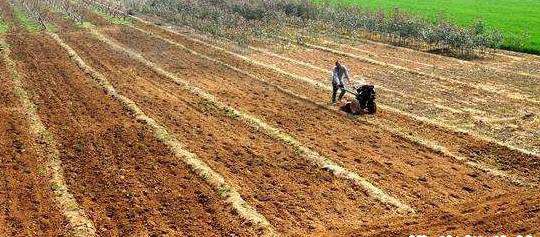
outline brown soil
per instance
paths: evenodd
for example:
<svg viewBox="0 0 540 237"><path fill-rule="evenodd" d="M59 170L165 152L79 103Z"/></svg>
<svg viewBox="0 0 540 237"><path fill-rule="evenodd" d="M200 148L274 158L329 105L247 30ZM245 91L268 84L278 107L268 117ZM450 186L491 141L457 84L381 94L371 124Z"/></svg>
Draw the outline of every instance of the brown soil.
<svg viewBox="0 0 540 237"><path fill-rule="evenodd" d="M467 157L488 161L502 167L504 169L516 169L524 172L522 173L528 176L531 172L538 173L538 168L536 158L518 153L492 143L487 143L470 136L458 133L454 133L436 126L432 126L410 120L410 118L396 114L383 111L377 115L377 121L383 121L384 124L391 124L396 127L403 129L407 132L415 135L440 142L453 152L458 152ZM267 69L265 70L255 66L248 64L237 58L217 51L208 49L208 47L193 43L181 37L154 30L155 31L168 36L198 51L203 52L242 69L246 70L255 75L268 79L274 84L281 86L319 102L323 103L327 101L329 96L326 92L315 89L305 83L292 81ZM165 42L159 43L154 43L154 52L158 52L178 50L170 47ZM178 63L186 61L187 58L194 58L186 56L181 57L179 56L171 56L165 63L170 65L175 64L178 68ZM351 129L359 126L366 127L359 120L354 125L350 125ZM244 79L246 85L251 86L255 82L250 79ZM192 67L188 65L197 65L198 61L194 63L186 63L185 68ZM245 78L243 75L233 76L238 79ZM260 100L262 96L255 94L256 99ZM146 36L140 35L141 41ZM176 70L173 66L170 70ZM223 94L222 90L217 92ZM185 78L192 78L190 75ZM294 111L289 113L297 114ZM158 46L160 50L155 50ZM294 68L292 64L289 68ZM287 115L282 119L287 119Z"/></svg>
<svg viewBox="0 0 540 237"><path fill-rule="evenodd" d="M537 236L540 232L540 221L538 217L540 214L540 197L538 192L527 192L523 193L510 193L461 203L457 204L451 209L434 210L421 216L407 217L398 217L379 220L365 225L358 229L341 233L345 236L407 236L411 234L419 235L438 236L446 235L451 232L453 236L478 235L486 236L503 235L509 236L528 235Z"/></svg>
<svg viewBox="0 0 540 237"><path fill-rule="evenodd" d="M262 118L269 123L290 133L309 146L365 176L391 194L411 204L421 211L460 200L476 197L480 195L490 195L501 190L514 190L518 187L497 181L483 173L467 167L451 158L442 156L390 134L349 119L342 115L320 109L319 107L291 97L275 89L248 78L243 75L192 56L159 40L152 39L145 35L123 27L120 31L112 29L107 32L116 39L134 49L141 50L147 57L179 75L193 84L206 89L227 103ZM274 73L246 65L244 67L253 72L263 74L268 79L283 81L287 80ZM190 47L214 55L224 56L207 48L176 38ZM180 90L165 79L158 83L164 85L169 84L172 91ZM238 66L243 63L229 57L227 62ZM425 183L417 180L426 180Z"/></svg>
<svg viewBox="0 0 540 237"><path fill-rule="evenodd" d="M383 86L416 97L411 99L383 90L379 95L379 99L383 103L418 116L426 117L435 121L471 130L482 135L493 138L499 141L509 142L513 145L538 152L540 148L540 140L536 139L539 126L537 121L540 107L534 103L509 98L505 96L480 90L464 85L441 81L431 78L411 74L368 64L351 59L341 60L352 70L353 74L359 74L367 76L370 83ZM284 55L300 61L308 62L322 68L332 65L337 56L317 50L296 49ZM255 54L254 58L265 61L270 64L276 64L286 70L324 82L328 82L328 74L319 72L312 69L288 63L281 62L271 57ZM437 103L453 109L461 110L461 114L435 107L430 103ZM485 85L491 85L487 81ZM504 89L509 93L512 91ZM537 98L537 92L534 92Z"/></svg>
<svg viewBox="0 0 540 237"><path fill-rule="evenodd" d="M154 138L152 133L123 110L121 106L106 95L85 75L72 63L65 52L49 38L43 35L18 34L9 36L9 42L26 88L37 106L39 114L47 128L51 131L60 146L62 163L64 167L66 182L71 191L93 221L100 235L120 235L124 236L173 234L178 235L198 235L209 236L224 233L239 235L252 235L254 232L244 224L205 182L197 177L182 163L170 153L166 147ZM49 228L53 231L63 228Z"/></svg>
<svg viewBox="0 0 540 237"><path fill-rule="evenodd" d="M192 54L165 41L125 26L114 26L87 10L87 16L104 34L193 85L208 91L225 104L252 115L293 136L305 145L365 178L371 183L417 210L416 214L397 214L392 206L386 206L362 189L316 166L289 146L270 137L189 92L184 88L127 55L116 51L87 32L56 16L61 36L88 64L104 75L121 94L131 99L149 116L167 128L188 149L215 170L283 235L304 236L353 235L386 236L417 234L538 234L539 195L534 187L520 186L478 170L460 161L408 140L378 126L387 126L418 138L431 140L457 154L515 174L537 185L540 174L538 159L470 135L447 130L441 126L419 122L409 116L381 109L375 116L350 117L321 105L329 100L328 92L262 67L250 64L237 57L147 25L138 26L252 74L254 78ZM260 233L247 223L202 179L196 175L153 136L151 131L123 109L119 102L104 93L92 79L71 62L65 51L44 33L28 34L19 25L7 36L24 85L37 107L39 115L58 143L67 186L103 236L253 236ZM0 91L0 120L0 176L0 235L62 235L67 233L67 223L55 207L52 195L40 173L39 150L33 149L34 141L18 107L16 98L8 89ZM345 63L355 72L360 71L395 91L407 91L407 85L419 85L408 99L395 92L379 93L380 101L404 111L449 123L472 124L475 118L432 106L421 100L432 101L461 110L474 109L488 115L505 117L518 113L520 106L540 111L536 105L509 100L462 85L351 60ZM421 70L432 70L424 64L432 62L442 67L436 73L452 75L477 76L475 83L502 83L494 76L507 76L514 91L538 94L525 88L514 74L472 71L448 66L454 61L438 57L420 56L412 58L401 50L392 51L376 45L368 45L364 53L375 59ZM328 75L272 56L249 52L246 56L321 82L326 82ZM279 54L327 68L336 57L332 54L299 47ZM497 61L511 65L518 55L479 62L489 66ZM0 61L0 86L10 88L4 64ZM510 132L509 140L518 140L534 125L523 125L523 133ZM0 1L1 9L10 9L6 1ZM274 51L275 45L258 45ZM13 22L10 11L6 11L8 21ZM458 95L471 96L471 100L461 99ZM498 109L491 101L502 101ZM232 50L231 45L219 44Z"/></svg>
<svg viewBox="0 0 540 237"><path fill-rule="evenodd" d="M366 195L361 189L334 177L328 172L318 168L305 159L295 154L293 150L240 122L212 109L210 105L200 99L157 75L144 66L126 59L124 55L115 53L102 44L94 40L87 34L66 36L68 40L84 59L97 69L109 77L114 86L123 94L134 100L147 114L168 127L175 133L180 141L186 144L187 148L197 154L214 169L222 174L238 188L242 196L267 218L281 233L304 235L310 233L318 233L334 232L344 226L355 226L374 215L392 214L390 207L386 207ZM78 43L85 38L85 44Z"/></svg>
<svg viewBox="0 0 540 237"><path fill-rule="evenodd" d="M1 59L0 68L0 98L3 98L0 102L0 182L0 236L28 236L34 233L40 233L51 236L60 236L65 234L64 229L66 222L57 208L54 202L52 190L48 189L47 175L42 164L43 157L34 136L30 131L24 114L20 109L20 103L13 93L10 74L7 69L5 63Z"/></svg>

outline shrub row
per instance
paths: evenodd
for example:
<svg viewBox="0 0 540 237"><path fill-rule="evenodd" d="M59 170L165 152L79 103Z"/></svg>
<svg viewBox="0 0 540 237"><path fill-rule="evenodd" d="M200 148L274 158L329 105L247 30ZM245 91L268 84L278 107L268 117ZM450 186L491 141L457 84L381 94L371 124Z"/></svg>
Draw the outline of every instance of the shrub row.
<svg viewBox="0 0 540 237"><path fill-rule="evenodd" d="M342 6L330 4L325 2L316 4L308 0L123 0L124 6L130 11L154 15L165 19L171 23L179 25L186 25L201 31L235 40L241 43L246 43L250 37L265 34L288 34L298 38L303 34L308 33L355 37L366 37L402 46L442 51L462 57L474 55L488 48L499 48L503 41L503 36L501 32L487 28L483 21L479 20L467 27L460 27L442 18L435 21L431 21L408 14L398 9L391 12L375 11L361 8L357 6Z"/></svg>

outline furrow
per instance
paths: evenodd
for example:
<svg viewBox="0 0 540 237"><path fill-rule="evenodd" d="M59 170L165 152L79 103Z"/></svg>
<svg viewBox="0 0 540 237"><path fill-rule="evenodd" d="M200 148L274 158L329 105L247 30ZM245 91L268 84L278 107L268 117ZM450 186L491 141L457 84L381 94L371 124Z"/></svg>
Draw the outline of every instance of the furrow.
<svg viewBox="0 0 540 237"><path fill-rule="evenodd" d="M527 77L531 77L533 78L540 79L540 76L532 74L526 72L522 72L514 71L506 69L481 64L449 57L445 57L441 56L443 60L444 59L452 59L459 60L455 62L462 64L466 64L496 71L509 73ZM433 68L437 68L442 69L434 64L424 63L417 61L401 58L395 58L395 59L418 64L428 67ZM372 54L374 53L366 50L363 50L353 46L345 44L339 44L338 46L365 53ZM375 56L386 58L390 58L392 57L386 56L377 55ZM437 54L429 54L430 57ZM334 42L331 42L331 44L338 44ZM420 52L419 50L414 52ZM467 78L459 77L465 79ZM521 60L516 60L519 61Z"/></svg>
<svg viewBox="0 0 540 237"><path fill-rule="evenodd" d="M155 137L161 142L168 146L172 153L185 163L198 175L206 181L219 192L220 196L227 202L238 212L241 217L257 226L266 236L273 236L277 235L272 225L268 222L264 216L259 213L244 200L237 191L228 184L221 175L213 170L205 163L199 159L197 155L184 149L184 145L177 140L173 134L169 133L167 129L148 116L139 108L137 104L130 99L118 93L106 77L85 63L80 56L55 33L48 33L60 46L66 50L70 57L81 69L91 76L102 89L113 98L117 100L128 110L132 113L137 120L148 125L153 131Z"/></svg>
<svg viewBox="0 0 540 237"><path fill-rule="evenodd" d="M259 129L268 135L290 146L318 166L331 172L338 177L349 180L365 189L370 195L381 202L392 206L396 208L397 212L402 213L413 213L416 211L408 205L389 195L379 188L372 184L366 179L355 173L339 165L330 159L309 148L304 145L294 137L280 130L253 116L235 109L219 101L211 94L197 87L191 85L186 81L179 78L172 73L165 70L154 63L147 60L142 55L124 47L119 45L100 33L96 29L91 29L92 34L101 41L108 44L116 50L126 53L132 58L146 65L157 73L169 79L179 85L183 87L190 92L212 103L217 107L226 111L240 118L247 123L255 128ZM183 48L190 51L183 46L167 39L163 38L162 39L172 44ZM155 37L161 37L156 35Z"/></svg>
<svg viewBox="0 0 540 237"><path fill-rule="evenodd" d="M64 178L64 174L60 158L60 152L58 149L58 145L52 134L48 130L37 113L37 108L30 98L24 87L14 61L11 60L9 46L5 41L4 37L0 37L0 47L3 52L3 56L11 76L13 82L14 92L22 104L25 116L29 123L31 131L35 135L38 142L42 147L46 157L47 155L46 166L47 171L51 176L49 181L50 187L54 193L55 200L63 214L69 222L71 230L72 236L96 236L96 230L92 221L87 216L84 209L80 208L75 198L69 191Z"/></svg>
<svg viewBox="0 0 540 237"><path fill-rule="evenodd" d="M414 96L408 95L405 93L401 92L378 85L377 88L388 92L393 93L405 98L409 98L423 103L432 105L437 108L448 111L455 114L462 114L467 112L457 109L431 101L420 98ZM286 61L319 71L319 72L324 73L330 74L332 70L327 70L311 64L309 63L303 62L283 56L258 47L248 46L252 50L268 55L279 58ZM250 59L243 55L235 54L235 56L240 56L244 57L248 60L257 64L258 65L268 68L268 64L265 64L253 59ZM364 79L370 79L365 77L361 77ZM275 66L270 69L276 68Z"/></svg>
<svg viewBox="0 0 540 237"><path fill-rule="evenodd" d="M466 164L495 176L501 177L519 185L527 185L529 184L516 176L478 162L470 161L466 157L449 151L448 149L434 141L430 141L425 139L412 136L393 128L389 127L370 119L365 119L364 121L370 124L381 128L385 131L389 132L414 143L425 147L434 151L464 162ZM289 90L285 89L266 80L258 77L250 73L216 59L197 52L188 48L183 45L165 38L138 28L133 27L144 33L150 34L153 36L185 50L195 55L210 61L217 63L237 72L245 75L253 79L261 82L267 85L269 85L286 94L297 99L313 104L321 108L339 113L339 110L334 107L331 107L322 103L315 102L304 96L295 93Z"/></svg>
<svg viewBox="0 0 540 237"><path fill-rule="evenodd" d="M455 126L439 122L433 121L430 119L407 112L385 105L380 105L379 107L388 111L411 118L413 120L419 121L429 125L440 127L450 131L467 134L473 137L492 143L509 148L510 149L530 156L540 157L536 152L514 146L476 133L472 131L459 128ZM215 45L210 44L200 40L182 34L163 27L156 26L170 33L180 35L184 37L189 37L193 41L204 45L227 53L240 58L249 63L270 69L288 77L289 78L307 83L317 88L332 91L331 87L324 83L319 82L310 78L290 73L283 70L272 65L269 65L255 61L247 57L230 51ZM134 18L146 24L154 25L153 24L139 18Z"/></svg>

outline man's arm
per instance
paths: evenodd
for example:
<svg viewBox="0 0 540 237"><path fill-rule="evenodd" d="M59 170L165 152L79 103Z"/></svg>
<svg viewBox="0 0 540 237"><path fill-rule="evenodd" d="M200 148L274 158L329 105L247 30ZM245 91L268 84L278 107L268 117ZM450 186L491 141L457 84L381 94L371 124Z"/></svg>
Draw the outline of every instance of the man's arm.
<svg viewBox="0 0 540 237"><path fill-rule="evenodd" d="M343 65L344 70L344 74L342 79L341 84L344 86L348 84L349 84L349 73L348 69L344 66Z"/></svg>

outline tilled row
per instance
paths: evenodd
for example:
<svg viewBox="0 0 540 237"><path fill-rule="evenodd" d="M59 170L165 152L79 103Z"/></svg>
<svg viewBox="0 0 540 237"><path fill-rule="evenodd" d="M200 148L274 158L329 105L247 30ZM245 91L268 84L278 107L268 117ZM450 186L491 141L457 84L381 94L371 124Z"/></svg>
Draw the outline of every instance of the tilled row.
<svg viewBox="0 0 540 237"><path fill-rule="evenodd" d="M221 175L213 170L204 162L199 159L197 155L183 148L185 145L180 142L176 137L178 135L169 133L167 128L163 126L147 115L142 111L138 105L129 98L117 92L116 90L104 76L86 64L78 55L74 50L55 34L51 33L50 35L67 51L70 56L79 67L86 72L91 75L107 94L117 100L138 120L149 126L158 140L167 146L172 153L190 167L193 172L196 173L208 182L212 187L218 191L220 196L224 198L227 203L231 204L234 210L247 221L255 225L257 229L261 231L261 234L270 236L275 235L273 228L264 216L260 215L257 211L244 201L237 191L228 184Z"/></svg>
<svg viewBox="0 0 540 237"><path fill-rule="evenodd" d="M310 164L309 160L295 154L295 150L285 148L273 138L262 135L248 125L236 120L236 115L229 110L223 110L222 115L217 116L214 107L219 105L210 98L198 96L184 86L173 90L162 87L160 81L168 80L165 73L161 73L143 60L131 54L115 54L91 39L91 35L66 35L67 41L77 50L83 59L105 75L109 76L112 83L119 91L129 97L152 117L169 128L189 149L194 151L212 167L224 175L225 179L232 181L249 203L255 203L256 208L275 225L279 232L302 234L334 230L344 225L343 219L349 220L349 224L357 225L362 219L371 218L371 214L384 213L386 208L367 196L362 190L342 181L335 181L327 171ZM137 60L126 60L126 57L132 57ZM83 38L86 43L79 43ZM236 134L231 137L225 134ZM245 144L240 146L232 144ZM109 46L115 48L114 44Z"/></svg>
<svg viewBox="0 0 540 237"><path fill-rule="evenodd" d="M537 109L540 102L535 94L536 90L533 89L531 93L525 93L516 90L516 86L511 87L507 86L503 88L492 83L487 79L477 83L471 83L470 80L458 80L444 76L440 76L435 74L431 71L426 72L419 70L376 60L365 56L355 54L345 51L331 48L314 44L306 44L308 48L314 49L314 51L301 50L295 50L294 54L290 54L291 57L310 62L318 66L322 62L327 63L333 61L337 57L344 57L349 59L347 61L349 66L359 72L367 71L371 78L376 75L377 80L388 80L387 84L407 82L401 89L412 86L411 93L417 91L421 93L436 93L437 96L445 98L452 102L452 96L459 98L467 98L467 100L472 100L483 106L482 100L474 98L480 97L488 102L493 101L489 98L497 99L505 103L513 102L513 105L520 104L525 108ZM531 84L527 83L526 89L531 89ZM450 95L447 99L444 95ZM422 83L417 82L421 79ZM519 80L521 83L525 80Z"/></svg>
<svg viewBox="0 0 540 237"><path fill-rule="evenodd" d="M430 93L426 95L419 95L420 98L429 97L436 98L431 93L437 94L439 98L433 99L435 103L444 104L450 107L460 108L459 104L465 105L461 109L462 114L457 114L441 112L438 108L428 112L415 111L416 107L423 105L417 102L405 108L391 104L400 110L409 112L418 117L425 117L440 124L447 124L465 130L469 130L497 141L505 141L510 146L538 154L539 141L535 139L538 128L535 117L539 107L533 104L524 107L522 102L495 97L490 98L480 92L458 86L446 85L437 90L437 86L429 85L429 83L418 83L410 80L415 76L400 75L396 78L408 78L405 85L401 85L395 90L409 90L412 95L416 87L423 87ZM325 65L331 65L334 58L330 55L326 55L323 51L312 52L298 48L295 52L300 51L304 52L287 55L294 60L307 62L320 68ZM352 60L345 63L359 71L364 70L371 67L363 63ZM380 69L369 78L385 78L385 70ZM321 81L325 79L313 73L313 70L304 67L303 71L311 71L311 75ZM402 84L401 80L388 80L384 85ZM282 66L288 70L296 66L282 63ZM394 101L398 98L388 98L399 104L408 102L405 100ZM266 56L264 60L274 61ZM461 92L450 93L452 90Z"/></svg>
<svg viewBox="0 0 540 237"><path fill-rule="evenodd" d="M37 106L37 112L57 142L67 185L82 209L85 209L89 217L95 224L97 233L101 235L119 235L186 234L215 235L222 232L240 235L254 235L255 231L244 224L204 181L194 176L184 164L180 162L143 126L130 117L118 103L104 95L103 91L95 83L70 61L65 52L50 38L40 34L34 35L18 32L9 36L9 41L13 47L22 81ZM66 231L62 228L51 228L44 231Z"/></svg>
<svg viewBox="0 0 540 237"><path fill-rule="evenodd" d="M517 148L522 147L534 153L538 146L535 137L536 126L534 120L534 111L535 106L525 108L526 111L522 111L522 104L517 105L504 99L490 99L480 98L476 101L465 101L463 95L448 95L448 99L443 100L434 96L442 97L446 94L448 90L453 90L451 85L443 86L440 93L429 98L434 101L435 106L427 103L418 103L413 96L413 101L399 94L414 94L414 90L410 90L406 93L398 93L383 91L382 101L388 103L393 107L401 111L408 111L412 114L411 118L420 117L428 117L427 121L438 120L441 116L445 119L435 124L449 124L462 130L473 130L478 132L482 137L487 136L488 140L503 141L511 140L513 144L508 144L508 146ZM320 71L313 70L313 64L308 64L312 67L302 68L287 62L277 63L286 69L281 71L295 71L300 70L320 80L328 80L322 77ZM307 55L302 55L302 59L309 58L320 60L325 57L320 57L318 50L316 57L312 52L309 56L309 51L306 51ZM447 103L447 101L456 101L447 106L436 106L440 103ZM271 64L276 63L276 59L271 59L267 56L263 56L264 60L270 60ZM456 103L467 106L460 110ZM390 81L384 85L393 85L396 81ZM492 105L494 101L501 102L496 106ZM488 112L492 114L499 114L494 117L488 115ZM389 97L392 93L396 94L399 96ZM470 89L462 88L465 91L471 91ZM508 127L508 123L512 123L512 127ZM286 58L290 60L298 61L296 59ZM455 106L457 109L448 109ZM325 64L333 64L330 61ZM384 79L384 76L377 76ZM302 67L306 64L302 62ZM429 87L430 91L434 87ZM529 117L531 112L533 117ZM398 87L397 90L403 90ZM423 121L427 119L422 118Z"/></svg>
<svg viewBox="0 0 540 237"><path fill-rule="evenodd" d="M12 77L6 66L3 56L0 62L0 95L1 99L0 104L0 178L0 236L26 236L36 232L51 235L61 235L69 232L64 227L68 223L54 203L54 195L48 183L48 175L42 161L47 158L42 154L43 152L37 144L35 135L31 133L29 124L24 111L20 109L21 103L15 95Z"/></svg>
<svg viewBox="0 0 540 237"><path fill-rule="evenodd" d="M521 109L515 110L515 104L510 104L504 101L500 104L498 108L493 108L491 100L470 98L463 96L456 96L455 89L471 90L471 88L463 88L462 85L442 84L438 81L423 79L423 83L418 87L414 81L408 80L395 79L394 76L404 76L404 74L393 74L393 71L376 70L369 66L361 68L361 79L378 85L378 88L382 89L383 95L393 96L389 98L383 98L383 102L391 104L395 99L396 95L405 99L404 103L415 103L417 107L425 104L451 112L452 114L468 115L468 114L484 116L511 116L522 113ZM317 64L308 63L289 57L285 55L277 54L266 49L250 46L252 51L249 55L251 58L273 64L288 71L320 80L327 81L330 68L323 68ZM334 59L335 57L322 53L323 57ZM358 82L353 79L353 85ZM446 117L442 114L445 119L453 119ZM477 92L474 96L480 96ZM441 117L441 112L437 114ZM535 112L535 110L529 112Z"/></svg>
<svg viewBox="0 0 540 237"><path fill-rule="evenodd" d="M411 100L390 97L390 98L383 96L381 101L387 103L391 106L400 110L421 117L427 117L437 123L442 124L449 124L466 130L477 131L485 136L492 137L497 141L512 140L517 140L516 145L508 144L509 146L524 147L534 154L540 145L535 138L538 128L534 118L536 110L534 106L526 109L533 117L529 119L529 115L518 115L522 112L517 111L513 111L513 108L524 109L516 104L507 104L501 103L496 106L493 105L494 100L488 100L482 99L483 107L496 108L495 111L485 111L479 110L478 104L464 101L459 102L468 105L456 111L451 110L446 113L440 112L440 110L433 110L426 112L411 110L407 105L404 110L400 104L414 103L410 106L421 106L422 104L415 101L413 96ZM320 79L320 72L329 72L319 66L308 63L266 51L258 48L252 47L252 49L263 52L264 56L258 55L252 57L259 60L264 64L277 70L284 72L296 72L296 75L307 75L310 77L305 80L314 80L322 82L326 79ZM514 123L517 128L514 128L510 135L506 131L509 123ZM437 108L446 109L436 104L440 99L435 97L430 99ZM509 114L499 114L498 110L504 110L504 113L513 112ZM286 73L298 78L293 73ZM442 104L447 104L446 100L443 100ZM479 115L470 115L469 112L474 113ZM258 60L249 59L256 63ZM459 96L452 96L459 99ZM493 114L497 117L492 118ZM424 105L430 105L428 102ZM386 94L385 90L381 91Z"/></svg>
<svg viewBox="0 0 540 237"><path fill-rule="evenodd" d="M413 135L417 140L430 140L434 137L436 142L443 145L444 150L448 150L453 153L458 153L475 160L481 160L498 166L503 165L504 169L516 169L525 171L524 175L529 175L530 169L533 164L534 156L529 156L517 153L510 149L503 149L498 145L493 143L479 140L466 134L456 133L452 136L448 136L449 131L441 128L436 125L419 123L416 121L407 120L411 115L401 116L399 111L392 110L390 114L385 113L378 115L376 121L383 121L385 127L392 127L396 130L400 130L404 133ZM286 80L281 80L283 75L279 76L268 74L261 74L257 71L250 74L261 75L262 77L270 78L273 86L283 91L283 86L287 87L294 91L305 88L307 83L320 88L328 87L326 84L319 83L304 77L295 77L300 82L296 84ZM300 93L314 101L324 101L325 95L318 93L317 88L309 87L309 86ZM242 61L253 61L245 57L229 51L227 54L215 54L219 57L225 57L227 62ZM198 41L193 47L199 47L212 48L222 51L219 47L202 42L198 40L188 39L187 44L190 41ZM249 63L243 62L236 66L250 71L252 67L257 67L262 66L259 64ZM169 31L162 31L162 33L170 34L171 37L178 37L187 39L177 34L173 34ZM482 154L468 153L475 150L481 150ZM265 69L274 68L266 65ZM251 76L253 80L259 77ZM515 166L515 161L521 164ZM280 73L284 71L278 69Z"/></svg>
<svg viewBox="0 0 540 237"><path fill-rule="evenodd" d="M472 161L465 161L468 159L462 155L453 153L446 148L439 145L432 141L428 141L405 133L381 123L376 120L365 120L365 121L386 131L418 144L426 147L435 151L454 158L457 160L462 161L471 166L487 172L496 176L510 179L510 181L520 184L524 184L524 182L519 178L483 164ZM298 99L303 100L318 106L323 109L337 112L336 108L312 101L310 99L289 90L283 88L277 85L273 85L269 82L261 78L254 76L250 73L215 59L189 49L182 45L170 40L154 34L153 36L172 44L189 52L195 55L208 60L225 66L235 71L246 75L264 84L273 86L279 90L279 91ZM258 62L233 52L228 52L231 54L256 65L277 71L290 77L293 77L302 81L305 81L319 87L325 88L327 90L332 90L326 85L322 85L308 78L303 78L286 72L273 66ZM195 39L191 39L201 43L206 44L208 47L217 49L225 52L226 50L218 46L207 44L201 41ZM143 30L134 26L134 28L142 32L146 32ZM170 31L171 33L178 34L178 33Z"/></svg>
<svg viewBox="0 0 540 237"><path fill-rule="evenodd" d="M89 34L65 34L67 48L75 48L75 54L82 54L74 61L89 74L100 74L99 78L109 77L110 84L102 88L110 94L121 93L112 97L129 99L124 107L144 123L143 130L150 128L171 131L170 135L156 139L157 144L172 142L176 148L181 143L185 144L187 150L193 151L212 168L222 174L233 185L217 191L221 194L236 189L251 204L264 215L282 232L289 234L299 234L335 232L345 227L353 227L368 219L388 214L387 207L380 205L369 196L378 196L367 189L367 193L347 183L334 179L328 172L313 164L302 155L320 150L317 145L321 140L315 139L314 132L307 136L301 130L292 130L283 113L279 113L275 120L255 109L268 99L272 108L282 104L287 112L302 110L315 111L311 106L321 108L308 100L293 99L294 108L286 108L292 96L267 83L232 68L211 60L205 63L192 59L192 52L180 53L174 42L161 37L142 44L135 32L122 28L127 32L108 31L109 35L118 40L142 51L144 55L135 54L112 41L102 39L99 33ZM121 228L119 234L186 233L197 233L206 234L232 231L240 235L249 234L250 228L235 229L246 224L232 224L225 226L232 229L214 229L203 232L201 224L189 228L171 222L161 207L157 217L160 228L146 229L147 225L132 225L131 220L126 223L137 230ZM390 134L377 134L382 136L383 146L406 143L402 149L415 150L423 156L437 162L444 161L443 167L453 168L452 174L462 176L470 172L458 164L454 166L446 158L421 149L398 139L392 140ZM484 190L464 186L462 191L482 195L489 189L509 191L515 189L505 184L489 183L484 175L475 173L468 178L461 178L460 183L471 178L484 186ZM393 167L392 160L387 155L384 159L390 173L400 170L406 172L392 177L410 179L418 174L416 168L405 168L404 163L412 162L408 156L396 163L399 167ZM453 187L445 194L427 195L431 206L438 206L442 203L433 197L448 197L461 200L459 189ZM164 58L182 58L188 62L178 63L180 69L174 70L155 55L165 51ZM420 177L430 189L433 185L438 192L443 191L441 178L430 174L430 178ZM251 91L264 97L251 103L240 103L247 97L242 86L248 85ZM211 92L226 104L217 103L213 96L192 88L191 84L209 86ZM267 124L255 117L249 117L228 105L238 108L247 108L250 113L264 118L272 124ZM397 194L417 191L416 196L423 191L416 186L411 188L401 185ZM339 148L363 150L369 145L345 145ZM151 164L143 164L127 178L138 178L139 172ZM288 132L263 135L259 130L276 131L273 126ZM176 164L168 167L170 173L187 169ZM378 179L376 183L382 183L387 190L393 179ZM228 218L222 209L207 211L215 215ZM258 130L240 120L243 119L259 124ZM159 44L156 52L149 52L148 44ZM319 119L335 113L334 111L314 115ZM300 133L302 138L292 140L288 134ZM372 132L363 124L355 121L350 123L363 126L363 132ZM373 164L373 148L365 158ZM187 73L186 77L173 76L172 71ZM108 47L124 50L124 54L113 53ZM292 150L281 143L286 140L292 141ZM138 180L130 185L141 187L145 180ZM326 170L336 172L335 166L327 166ZM306 137L310 139L307 147L299 146L306 141ZM427 166L428 171L437 171L434 166ZM257 189L262 189L266 192L255 195ZM145 135L151 140L155 140L151 133ZM249 144L235 150L238 144ZM427 207L417 202L413 206ZM175 208L184 207L180 204L173 204ZM65 94L55 90L53 94ZM180 190L172 186L172 192ZM101 41L90 39L97 36ZM128 193L127 197L139 196ZM215 78L223 80L216 84ZM101 226L103 219L95 224ZM146 57L157 63L146 61ZM357 170L362 175L358 166L353 167ZM80 59L87 67L81 66ZM306 120L314 126L314 121ZM153 126L159 123L164 127ZM130 44L128 38L135 41ZM282 154L279 160L274 158ZM368 172L378 170L370 168ZM239 218L233 217L234 223ZM96 128L88 128L95 132ZM200 190L192 187L186 188Z"/></svg>
<svg viewBox="0 0 540 237"><path fill-rule="evenodd" d="M419 177L417 171L435 172L440 168L433 166L424 158L437 159L441 166L452 165L457 172L461 174L456 176L464 179L459 184L469 183L467 179L483 179L485 174L476 172L464 167L450 158L439 155L393 135L348 119L334 112L321 110L320 107L291 97L270 86L265 85L243 74L221 65L192 57L159 41L148 39L148 35L141 34L129 29L123 29L126 33L110 30L110 35L130 47L139 49L144 52L146 56L168 70L176 71L194 84L205 88L227 103L243 108L250 113L262 118L269 123L297 137L301 142L305 143L329 157L337 157L340 162L372 180L384 189L398 194L393 195L415 205L426 207L427 202L434 206L438 206L443 203L433 203L443 198L433 198L439 195L444 195L450 198L461 198L458 194L448 195L454 192L462 194L468 193L469 188L462 189L448 184L455 183L451 180L440 182L440 178L445 179L445 176L433 176L436 181L430 180L429 182L445 184L444 188L437 185L430 185L431 190L415 184ZM189 46L193 48L209 50L207 46ZM516 188L511 185L498 183L497 185L506 186L511 189ZM297 111L301 111L311 116L299 116ZM476 174L470 176L462 174L472 171ZM399 144L401 150L396 151L394 146ZM402 182L407 182L400 188L396 188ZM227 61L235 65L237 60ZM281 77L274 74L272 80ZM212 68L211 73L204 70ZM241 88L249 86L247 91ZM412 166L413 159L416 167ZM326 137L313 134L322 134ZM384 143L379 145L377 141ZM369 138L374 135L378 137Z"/></svg>
<svg viewBox="0 0 540 237"><path fill-rule="evenodd" d="M534 55L522 54L513 52L493 53L488 53L479 59L465 60L449 57L439 55L406 48L393 46L367 40L348 40L329 40L323 43L331 47L338 46L346 51L353 51L376 58L387 62L428 71L435 70L441 75L445 75L461 79L471 80L467 77L474 76L489 81L494 79L503 82L499 79L508 78L516 85L524 84L519 80L536 81L540 80L540 57ZM343 41L339 43L336 42Z"/></svg>

